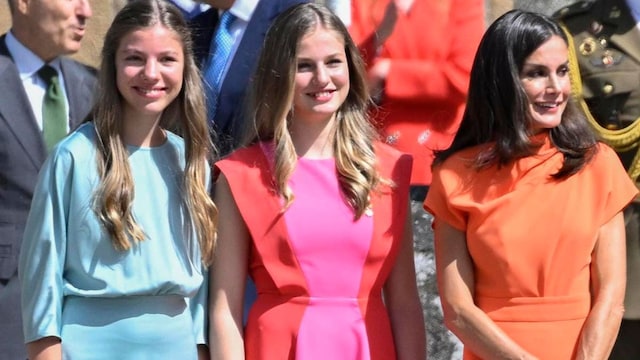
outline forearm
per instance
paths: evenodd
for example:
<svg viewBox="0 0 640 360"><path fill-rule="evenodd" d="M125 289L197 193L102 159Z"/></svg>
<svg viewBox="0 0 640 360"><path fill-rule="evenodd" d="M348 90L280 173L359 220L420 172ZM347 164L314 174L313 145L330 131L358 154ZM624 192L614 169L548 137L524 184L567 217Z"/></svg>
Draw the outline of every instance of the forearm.
<svg viewBox="0 0 640 360"><path fill-rule="evenodd" d="M576 360L603 360L608 358L616 338L622 318L624 309L622 304L602 300L596 302L588 316L582 331L579 342Z"/></svg>
<svg viewBox="0 0 640 360"><path fill-rule="evenodd" d="M209 337L210 360L244 360L244 345L241 327L237 326L231 315L221 315L212 314L211 325L211 329Z"/></svg>
<svg viewBox="0 0 640 360"><path fill-rule="evenodd" d="M591 272L591 288L593 299L593 305L583 327L579 340L577 351L576 360L602 360L607 359L612 348L619 328L624 310L624 300L626 272L625 251L625 231L623 215L620 211L609 221L601 226L592 255Z"/></svg>
<svg viewBox="0 0 640 360"><path fill-rule="evenodd" d="M28 357L31 360L61 360L62 358L61 340L56 337L50 336L48 337L42 338L32 342L27 343L26 345Z"/></svg>
<svg viewBox="0 0 640 360"><path fill-rule="evenodd" d="M396 310L391 316L391 323L395 346L398 360L405 360L426 359L426 338L424 320L420 303L417 300L415 303L407 304L401 309Z"/></svg>
<svg viewBox="0 0 640 360"><path fill-rule="evenodd" d="M528 352L515 342L501 329L482 310L472 305L465 308L458 309L457 311L445 311L445 322L448 328L462 341L465 346L475 354L484 359L501 360L535 360L538 358Z"/></svg>

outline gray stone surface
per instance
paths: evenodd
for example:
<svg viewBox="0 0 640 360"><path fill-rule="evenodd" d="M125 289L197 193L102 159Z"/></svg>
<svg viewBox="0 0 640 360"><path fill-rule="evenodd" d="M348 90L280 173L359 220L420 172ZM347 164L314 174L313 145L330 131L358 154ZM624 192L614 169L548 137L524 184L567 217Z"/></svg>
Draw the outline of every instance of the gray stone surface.
<svg viewBox="0 0 640 360"><path fill-rule="evenodd" d="M434 253L433 246L433 234L431 226L432 216L423 209L421 202L412 202L412 208L414 239L414 258L416 265L417 281L425 319L427 332L427 352L429 360L457 360L462 358L462 346L460 342L444 325L441 305L436 282Z"/></svg>

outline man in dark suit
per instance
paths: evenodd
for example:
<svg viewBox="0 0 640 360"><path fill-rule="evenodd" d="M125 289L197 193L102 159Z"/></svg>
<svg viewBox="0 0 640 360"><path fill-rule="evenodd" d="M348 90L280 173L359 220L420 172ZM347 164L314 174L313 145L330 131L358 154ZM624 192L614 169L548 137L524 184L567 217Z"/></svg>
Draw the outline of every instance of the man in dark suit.
<svg viewBox="0 0 640 360"><path fill-rule="evenodd" d="M236 18L231 26L235 44L225 70L217 102L216 110L212 120L217 137L216 144L222 154L226 154L238 146L245 124L243 110L245 106L245 96L258 58L262 47L265 34L274 19L282 12L295 4L307 2L309 0L201 0L212 8L196 17L190 22L193 30L195 54L200 66L204 67L215 50L211 48L211 41L215 34L222 11L230 11ZM207 96L210 100L212 84L204 84L208 91Z"/></svg>
<svg viewBox="0 0 640 360"><path fill-rule="evenodd" d="M27 358L22 331L21 311L17 264L23 233L38 172L47 155L42 132L43 126L43 116L42 111L46 85L37 73L44 64L50 64L57 72L64 90L68 112L68 122L67 131L72 130L86 117L91 107L96 72L79 63L62 56L78 52L85 29L85 22L92 14L88 0L29 0L9 0L12 23L11 30L0 37L0 352L0 360L23 360Z"/></svg>
<svg viewBox="0 0 640 360"><path fill-rule="evenodd" d="M579 1L558 11L555 15L570 33L573 46L570 50L575 56L579 69L571 69L572 82L576 87L575 91L582 106L590 112L593 126L603 139L615 149L632 178L638 184L640 177L640 122L640 3L636 0L597 0L595 1ZM627 282L625 298L625 310L621 327L610 358L614 360L640 359L640 200L636 199L624 211L625 216L627 256Z"/></svg>

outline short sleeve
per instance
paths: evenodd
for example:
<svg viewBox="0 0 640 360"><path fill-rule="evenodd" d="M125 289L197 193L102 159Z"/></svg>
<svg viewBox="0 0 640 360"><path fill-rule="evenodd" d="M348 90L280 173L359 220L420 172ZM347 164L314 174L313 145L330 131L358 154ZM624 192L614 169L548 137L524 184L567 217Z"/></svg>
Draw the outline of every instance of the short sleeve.
<svg viewBox="0 0 640 360"><path fill-rule="evenodd" d="M605 224L626 207L638 194L638 189L627 173L614 150L604 144L600 144L598 153L593 160L594 171L594 175L599 181L604 183L597 186L606 190L605 198L602 203L601 217L600 224Z"/></svg>
<svg viewBox="0 0 640 360"><path fill-rule="evenodd" d="M452 185L460 183L459 177L451 170L439 165L434 168L432 182L424 202L424 209L433 215L436 221L440 220L461 231L465 231L467 227L468 213L462 209L453 205L452 200L454 190Z"/></svg>

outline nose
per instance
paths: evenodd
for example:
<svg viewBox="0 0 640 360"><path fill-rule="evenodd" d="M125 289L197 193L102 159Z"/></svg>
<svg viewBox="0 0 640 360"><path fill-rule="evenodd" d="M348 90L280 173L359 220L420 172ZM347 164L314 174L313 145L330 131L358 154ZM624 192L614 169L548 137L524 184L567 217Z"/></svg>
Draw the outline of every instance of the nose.
<svg viewBox="0 0 640 360"><path fill-rule="evenodd" d="M549 77L547 87L547 92L554 93L559 92L561 88L561 80L558 76L557 74L550 74Z"/></svg>
<svg viewBox="0 0 640 360"><path fill-rule="evenodd" d="M147 59L144 66L142 74L144 80L156 80L158 75L157 63L155 59Z"/></svg>
<svg viewBox="0 0 640 360"><path fill-rule="evenodd" d="M89 18L93 15L92 12L91 6L89 0L79 0L76 9L76 14L80 19L85 20Z"/></svg>
<svg viewBox="0 0 640 360"><path fill-rule="evenodd" d="M315 82L319 85L326 85L329 81L329 76L328 71L324 65L319 65L321 66L317 66L314 76L314 78Z"/></svg>

